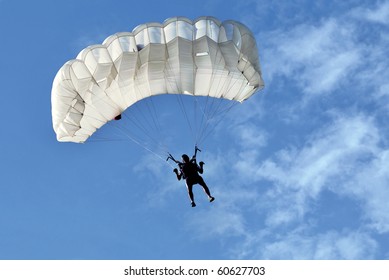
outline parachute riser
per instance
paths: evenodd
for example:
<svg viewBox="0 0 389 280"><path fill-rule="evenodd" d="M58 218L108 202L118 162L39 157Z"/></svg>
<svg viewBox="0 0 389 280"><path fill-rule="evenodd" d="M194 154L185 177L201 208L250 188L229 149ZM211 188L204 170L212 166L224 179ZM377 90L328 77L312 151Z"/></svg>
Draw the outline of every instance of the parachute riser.
<svg viewBox="0 0 389 280"><path fill-rule="evenodd" d="M197 155L197 151L201 152L201 151L197 146L196 144L195 146L195 150L194 157L198 156Z"/></svg>
<svg viewBox="0 0 389 280"><path fill-rule="evenodd" d="M181 163L175 159L171 154L172 153L168 153L168 158L167 156L166 161L172 160L173 161L178 164L179 163ZM201 151L197 146L196 144L195 149L195 150L193 158L196 158L198 150L200 153Z"/></svg>
<svg viewBox="0 0 389 280"><path fill-rule="evenodd" d="M169 159L175 162L176 163L180 163L175 159L174 158L169 152L168 155L168 156L166 160L167 162Z"/></svg>

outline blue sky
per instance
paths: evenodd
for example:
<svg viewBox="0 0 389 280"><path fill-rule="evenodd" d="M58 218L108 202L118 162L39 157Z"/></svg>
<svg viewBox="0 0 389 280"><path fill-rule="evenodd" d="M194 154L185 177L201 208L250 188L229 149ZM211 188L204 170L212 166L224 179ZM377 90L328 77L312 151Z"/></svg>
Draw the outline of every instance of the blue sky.
<svg viewBox="0 0 389 280"><path fill-rule="evenodd" d="M388 128L389 74L389 1L234 1L128 1L114 0L22 1L0 0L0 27L2 59L0 65L1 92L0 193L0 259L389 259L389 132ZM253 31L257 40L266 89L233 109L207 140L199 157L206 163L204 177L216 199L214 203L208 203L200 188L195 188L196 208L190 207L184 184L176 180L169 166L132 142L92 141L85 144L58 143L51 122L51 86L58 69L88 45L100 43L111 34L122 31L130 31L139 24L152 21L161 22L170 17L182 15L192 19L208 14L222 20L233 19L243 22ZM173 151L176 155L192 152L192 143L179 133Z"/></svg>

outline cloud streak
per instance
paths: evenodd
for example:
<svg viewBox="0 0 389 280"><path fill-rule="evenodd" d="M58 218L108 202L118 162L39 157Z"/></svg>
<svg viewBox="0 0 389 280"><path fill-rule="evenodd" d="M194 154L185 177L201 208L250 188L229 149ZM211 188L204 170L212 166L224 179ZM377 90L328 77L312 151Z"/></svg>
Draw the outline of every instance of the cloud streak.
<svg viewBox="0 0 389 280"><path fill-rule="evenodd" d="M267 69L266 80L272 82L282 77L290 77L293 82L305 93L305 98L310 98L314 96L331 92L339 88L349 76L352 70L356 68L361 62L362 53L360 49L357 45L353 37L355 31L353 25L345 24L337 19L330 18L317 25L312 25L302 24L289 30L275 31L271 33L267 39L264 52L265 64L264 69Z"/></svg>
<svg viewBox="0 0 389 280"><path fill-rule="evenodd" d="M234 252L241 259L249 258L260 259L345 259L373 259L378 249L378 244L372 237L365 233L346 230L340 231L329 231L318 234L314 234L306 233L306 228L302 227L298 227L290 232L282 235L276 234L271 236L269 232L262 231L252 235L250 239L247 239L243 246Z"/></svg>
<svg viewBox="0 0 389 280"><path fill-rule="evenodd" d="M370 7L364 8L360 7L353 10L352 13L355 17L369 21L369 22L387 25L389 24L389 1L385 1L383 2L379 2L375 7L371 8Z"/></svg>
<svg viewBox="0 0 389 280"><path fill-rule="evenodd" d="M365 158L376 157L379 150L377 146L379 141L378 131L373 122L363 115L358 115L353 117L337 116L332 123L316 131L302 147L293 147L281 150L273 157L261 162L247 161L243 159L237 162L235 167L243 173L252 174L251 180L255 182L266 181L270 182L275 186L266 193L266 200L271 201L272 209L267 219L269 226L277 226L289 223L302 218L309 210L310 201L318 199L321 192L325 189L336 191L335 183L346 178L353 178L353 174Z"/></svg>

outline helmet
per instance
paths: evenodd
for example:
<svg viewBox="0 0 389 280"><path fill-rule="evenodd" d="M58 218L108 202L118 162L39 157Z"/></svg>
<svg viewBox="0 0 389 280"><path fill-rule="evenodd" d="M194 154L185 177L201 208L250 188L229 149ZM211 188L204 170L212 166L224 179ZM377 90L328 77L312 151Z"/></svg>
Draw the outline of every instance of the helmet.
<svg viewBox="0 0 389 280"><path fill-rule="evenodd" d="M185 162L189 162L189 158L188 155L184 154L183 153L182 158L184 161Z"/></svg>

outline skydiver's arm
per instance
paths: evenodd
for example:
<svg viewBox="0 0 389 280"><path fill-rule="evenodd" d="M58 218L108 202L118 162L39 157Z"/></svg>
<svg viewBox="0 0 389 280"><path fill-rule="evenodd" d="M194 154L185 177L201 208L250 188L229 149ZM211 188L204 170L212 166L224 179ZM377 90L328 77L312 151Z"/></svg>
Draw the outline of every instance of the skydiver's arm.
<svg viewBox="0 0 389 280"><path fill-rule="evenodd" d="M179 171L175 168L173 171L176 175L178 180L181 180L182 176L182 172L177 172Z"/></svg>
<svg viewBox="0 0 389 280"><path fill-rule="evenodd" d="M198 172L201 174L203 174L203 168L204 162L201 161L199 164L200 165L197 165Z"/></svg>
<svg viewBox="0 0 389 280"><path fill-rule="evenodd" d="M197 146L196 144L195 148L195 152L193 156L192 157L191 162L196 163L197 150L198 151L200 151L201 153L201 151Z"/></svg>

